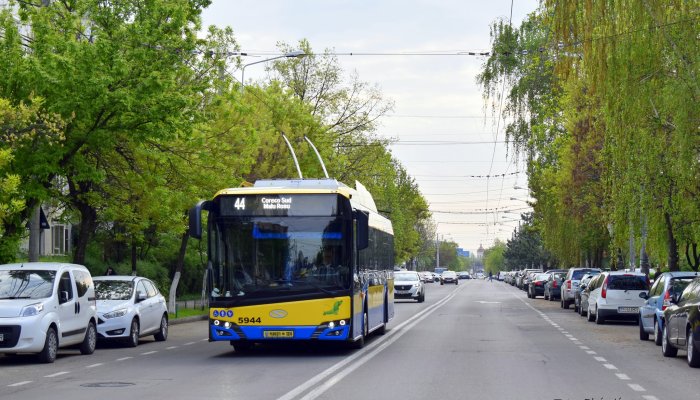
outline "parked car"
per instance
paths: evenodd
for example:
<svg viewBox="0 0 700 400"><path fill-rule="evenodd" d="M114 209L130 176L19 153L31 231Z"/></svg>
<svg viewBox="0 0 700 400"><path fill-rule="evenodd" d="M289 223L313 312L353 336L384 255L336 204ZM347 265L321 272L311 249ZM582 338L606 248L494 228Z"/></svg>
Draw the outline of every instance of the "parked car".
<svg viewBox="0 0 700 400"><path fill-rule="evenodd" d="M425 287L419 277L417 272L413 271L394 272L394 299L413 299L420 303L425 300Z"/></svg>
<svg viewBox="0 0 700 400"><path fill-rule="evenodd" d="M533 275L532 279L528 282L528 298L535 298L539 295L544 296L544 286L549 278L550 273L538 273Z"/></svg>
<svg viewBox="0 0 700 400"><path fill-rule="evenodd" d="M644 303L644 299L639 295L645 295L648 290L648 279L645 274L638 272L612 271L614 272L603 272L596 281L596 288L589 292L588 305L587 313L589 322L595 319L596 324L603 324L606 319L624 319L637 320L639 313L639 309Z"/></svg>
<svg viewBox="0 0 700 400"><path fill-rule="evenodd" d="M440 282L441 284L442 285L446 283L453 283L456 285L458 284L458 280L457 275L454 271L447 270L442 273Z"/></svg>
<svg viewBox="0 0 700 400"><path fill-rule="evenodd" d="M662 352L665 357L675 357L678 349L686 350L688 364L692 367L700 367L700 278L696 278L685 288L681 294L674 293L670 300L670 304L664 312L663 316L665 321L662 332Z"/></svg>
<svg viewBox="0 0 700 400"><path fill-rule="evenodd" d="M590 291L586 290L596 276L600 275L600 272L595 271L585 274L580 281L576 291L575 290L574 305L574 309L579 315L583 316L587 314L588 301L588 295Z"/></svg>
<svg viewBox="0 0 700 400"><path fill-rule="evenodd" d="M97 338L96 327L97 323L94 285L90 272L84 266L75 264L50 262L32 262L0 265L0 353L37 353L40 361L46 363L54 363L59 348L77 345L82 355L92 354L95 350Z"/></svg>
<svg viewBox="0 0 700 400"><path fill-rule="evenodd" d="M545 282L544 293L543 295L546 300L552 301L560 297L560 288L566 275L567 271L563 270L550 270L546 272L548 272L549 276L547 282Z"/></svg>
<svg viewBox="0 0 700 400"><path fill-rule="evenodd" d="M521 290L527 291L528 290L528 286L533 274L537 273L541 273L544 272L540 269L526 269L522 271L522 274L519 281L518 286Z"/></svg>
<svg viewBox="0 0 700 400"><path fill-rule="evenodd" d="M599 272L602 270L595 268L570 268L567 273L566 277L561 288L560 295L560 304L561 308L568 309L570 304L573 303L575 294L581 279L586 274L594 271Z"/></svg>
<svg viewBox="0 0 700 400"><path fill-rule="evenodd" d="M130 347L137 347L140 337L151 335L158 341L166 341L168 334L168 313L166 301L153 282L144 277L124 276L102 276L94 278L97 301L98 329L99 340L121 341Z"/></svg>
<svg viewBox="0 0 700 400"><path fill-rule="evenodd" d="M670 301L674 294L681 294L687 285L694 279L698 277L698 274L694 272L675 271L673 272L666 272L659 275L651 287L643 305L640 309L639 318L639 330L640 340L648 340L651 333L654 339L655 344L662 345L663 317L663 312L671 305Z"/></svg>

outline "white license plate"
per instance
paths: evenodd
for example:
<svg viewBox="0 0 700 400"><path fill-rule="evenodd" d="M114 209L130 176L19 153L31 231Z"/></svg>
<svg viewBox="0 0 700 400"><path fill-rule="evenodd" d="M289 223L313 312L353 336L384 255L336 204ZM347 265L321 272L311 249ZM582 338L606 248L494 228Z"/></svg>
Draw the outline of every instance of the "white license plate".
<svg viewBox="0 0 700 400"><path fill-rule="evenodd" d="M618 310L619 313L638 313L639 309L638 307L619 307Z"/></svg>
<svg viewBox="0 0 700 400"><path fill-rule="evenodd" d="M0 342L4 341L4 334L0 334Z"/></svg>

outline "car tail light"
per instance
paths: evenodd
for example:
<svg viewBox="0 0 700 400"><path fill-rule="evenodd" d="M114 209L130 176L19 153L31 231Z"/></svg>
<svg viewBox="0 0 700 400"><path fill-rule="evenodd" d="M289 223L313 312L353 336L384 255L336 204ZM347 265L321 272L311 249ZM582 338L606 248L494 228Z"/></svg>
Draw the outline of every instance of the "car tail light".
<svg viewBox="0 0 700 400"><path fill-rule="evenodd" d="M601 293L601 297L604 298L606 298L607 290L608 281L609 277L606 277L606 278L602 287Z"/></svg>
<svg viewBox="0 0 700 400"><path fill-rule="evenodd" d="M663 300L662 307L662 311L666 309L667 307L671 305L670 298L670 292L671 291L667 290L664 295Z"/></svg>
<svg viewBox="0 0 700 400"><path fill-rule="evenodd" d="M571 280L567 280L566 282L567 290L571 290L571 286L572 286Z"/></svg>
<svg viewBox="0 0 700 400"><path fill-rule="evenodd" d="M558 285L557 280L553 280L552 283L552 288L557 288Z"/></svg>
<svg viewBox="0 0 700 400"><path fill-rule="evenodd" d="M538 286L542 286L542 282L540 281L538 281L534 283L536 284L534 285Z"/></svg>

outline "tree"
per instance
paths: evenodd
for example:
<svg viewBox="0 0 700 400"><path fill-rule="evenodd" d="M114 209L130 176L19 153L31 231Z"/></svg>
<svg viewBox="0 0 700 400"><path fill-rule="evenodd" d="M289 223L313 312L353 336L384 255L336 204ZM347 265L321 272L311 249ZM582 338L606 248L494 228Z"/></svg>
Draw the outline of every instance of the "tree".
<svg viewBox="0 0 700 400"><path fill-rule="evenodd" d="M5 96L13 102L30 101L35 94L45 98L44 109L70 121L63 130L64 139L60 146L52 146L33 154L54 164L32 177L36 184L48 190L56 176L65 178L68 185L66 202L79 216L78 234L74 255L74 262L84 263L86 248L104 210L110 207L107 186L116 182L108 177L109 162L122 158L127 165L146 143L163 143L189 134L193 123L202 118L200 103L207 89L217 77L216 60L197 56L201 48L208 49L207 39L197 39L201 9L210 2L177 0L148 2L124 1L106 4L89 1L52 2L45 6L13 2L0 13L0 22L3 34L0 40L0 73L11 78L0 83L0 96ZM24 40L10 10L18 6L20 22L31 29L31 40ZM36 204L40 197L34 193L26 198L27 204ZM138 230L144 225L137 223Z"/></svg>
<svg viewBox="0 0 700 400"><path fill-rule="evenodd" d="M484 255L484 261L485 271L494 275L498 275L499 271L506 270L505 254L506 250L506 244L499 240L496 240L494 244L491 248L485 250Z"/></svg>

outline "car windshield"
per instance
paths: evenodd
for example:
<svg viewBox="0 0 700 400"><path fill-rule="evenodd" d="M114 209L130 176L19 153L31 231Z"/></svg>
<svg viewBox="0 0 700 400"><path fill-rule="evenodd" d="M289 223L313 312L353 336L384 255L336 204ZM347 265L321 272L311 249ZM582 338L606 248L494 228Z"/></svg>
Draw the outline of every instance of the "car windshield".
<svg viewBox="0 0 700 400"><path fill-rule="evenodd" d="M0 299L37 299L50 297L52 293L53 285L56 274L56 271L38 270L4 270L0 272Z"/></svg>
<svg viewBox="0 0 700 400"><path fill-rule="evenodd" d="M610 290L647 290L647 284L645 276L631 275L610 275L608 280L607 289Z"/></svg>
<svg viewBox="0 0 700 400"><path fill-rule="evenodd" d="M545 273L541 273L543 274L537 274L534 280L547 280L549 278L549 274Z"/></svg>
<svg viewBox="0 0 700 400"><path fill-rule="evenodd" d="M418 281L419 279L418 275L415 273L401 272L397 272L395 273L394 274L394 280L397 281Z"/></svg>
<svg viewBox="0 0 700 400"><path fill-rule="evenodd" d="M132 296L134 285L133 281L102 280L95 280L95 292L97 300L129 300Z"/></svg>

